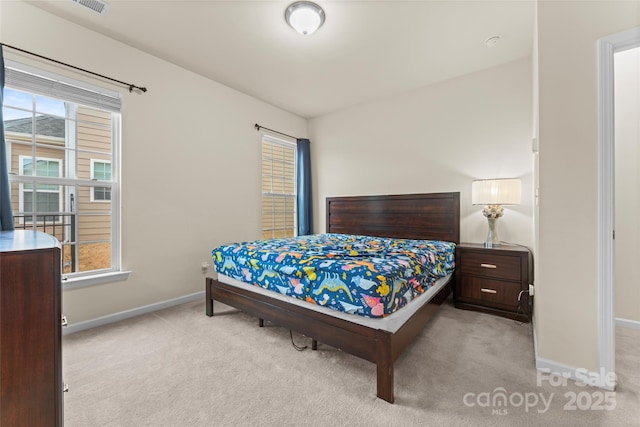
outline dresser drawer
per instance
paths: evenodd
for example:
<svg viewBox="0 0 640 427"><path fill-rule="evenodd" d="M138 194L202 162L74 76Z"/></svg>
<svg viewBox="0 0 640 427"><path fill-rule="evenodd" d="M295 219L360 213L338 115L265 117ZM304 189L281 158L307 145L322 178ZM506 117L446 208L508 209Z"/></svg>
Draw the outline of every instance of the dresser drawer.
<svg viewBox="0 0 640 427"><path fill-rule="evenodd" d="M459 297L462 299L471 299L480 302L484 305L502 308L516 308L518 305L518 298L521 290L518 283L507 282L476 277L467 276L462 278L459 288Z"/></svg>
<svg viewBox="0 0 640 427"><path fill-rule="evenodd" d="M464 275L474 275L492 278L519 281L521 280L521 257L516 256L492 254L488 253L464 252L461 255L461 270Z"/></svg>

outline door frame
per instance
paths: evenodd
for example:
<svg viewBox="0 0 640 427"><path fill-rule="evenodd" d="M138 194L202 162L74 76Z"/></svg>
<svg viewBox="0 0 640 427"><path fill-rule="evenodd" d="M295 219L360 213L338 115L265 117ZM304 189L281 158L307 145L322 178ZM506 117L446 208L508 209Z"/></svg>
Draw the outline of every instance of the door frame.
<svg viewBox="0 0 640 427"><path fill-rule="evenodd" d="M615 192L615 147L614 78L614 53L640 46L640 28L635 28L598 39L598 304L598 329L601 387L611 389L615 388L615 382L609 379L615 377L615 311L614 288L614 234L615 218L614 214Z"/></svg>

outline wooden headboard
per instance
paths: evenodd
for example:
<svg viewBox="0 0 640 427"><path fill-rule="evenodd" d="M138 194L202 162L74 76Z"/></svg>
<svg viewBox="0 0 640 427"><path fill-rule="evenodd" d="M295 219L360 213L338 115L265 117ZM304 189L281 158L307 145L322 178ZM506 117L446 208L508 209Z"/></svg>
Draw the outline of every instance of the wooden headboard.
<svg viewBox="0 0 640 427"><path fill-rule="evenodd" d="M353 234L386 237L449 241L459 243L460 239L460 215L459 192L443 193L344 197L330 197L326 199L326 232L331 233Z"/></svg>

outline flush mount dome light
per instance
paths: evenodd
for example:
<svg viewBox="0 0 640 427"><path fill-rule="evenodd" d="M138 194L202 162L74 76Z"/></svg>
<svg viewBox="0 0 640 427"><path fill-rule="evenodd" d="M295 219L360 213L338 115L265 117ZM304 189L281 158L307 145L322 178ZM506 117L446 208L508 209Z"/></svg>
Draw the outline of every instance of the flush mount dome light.
<svg viewBox="0 0 640 427"><path fill-rule="evenodd" d="M285 19L288 24L298 32L304 35L308 35L314 33L324 22L325 18L325 14L322 8L318 5L312 2L306 1L298 1L288 6L285 12Z"/></svg>

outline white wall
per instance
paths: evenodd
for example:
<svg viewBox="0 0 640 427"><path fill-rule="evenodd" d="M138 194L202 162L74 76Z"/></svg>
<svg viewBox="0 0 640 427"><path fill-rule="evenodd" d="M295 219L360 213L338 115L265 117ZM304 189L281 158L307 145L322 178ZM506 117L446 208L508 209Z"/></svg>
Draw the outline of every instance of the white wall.
<svg viewBox="0 0 640 427"><path fill-rule="evenodd" d="M640 47L615 54L615 159L615 228L616 232L615 247L615 313L617 318L640 322L640 279L637 275L636 264L640 258Z"/></svg>
<svg viewBox="0 0 640 427"><path fill-rule="evenodd" d="M295 135L306 136L306 120L108 38L58 18L23 2L1 2L0 35L2 42L146 87L150 90L144 95L130 94L123 87L122 130L122 267L133 272L126 281L67 291L63 293L63 310L70 324L190 294L204 290L204 278L200 270L201 261L210 261L210 251L219 243L260 237L260 134L252 127L255 122ZM26 63L33 61L6 48L5 57ZM87 76L71 73L74 78L87 80ZM59 68L53 68L55 72L70 74Z"/></svg>
<svg viewBox="0 0 640 427"><path fill-rule="evenodd" d="M539 166L540 174L538 276L536 280L536 330L539 356L572 367L599 371L598 349L597 234L598 225L597 182L597 92L597 39L640 25L640 1L573 1L565 2L539 1L538 6L539 110Z"/></svg>
<svg viewBox="0 0 640 427"><path fill-rule="evenodd" d="M532 67L530 58L514 62L379 101L366 104L310 120L309 130L312 143L315 231L325 232L325 199L330 196L392 194L459 191L461 195L461 241L485 242L488 226L481 207L471 205L471 183L475 178L518 177L523 181L523 205L505 207L505 216L499 220L498 229L501 240L531 246L533 242L531 137L532 133Z"/></svg>

